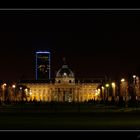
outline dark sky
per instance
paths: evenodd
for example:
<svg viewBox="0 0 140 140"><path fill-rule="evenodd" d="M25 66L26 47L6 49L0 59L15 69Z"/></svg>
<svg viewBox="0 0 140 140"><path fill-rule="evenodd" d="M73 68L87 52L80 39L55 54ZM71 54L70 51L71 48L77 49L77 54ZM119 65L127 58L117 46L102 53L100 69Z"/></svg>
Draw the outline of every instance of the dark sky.
<svg viewBox="0 0 140 140"><path fill-rule="evenodd" d="M105 11L103 10L83 11L25 11L19 10L21 11L0 11L0 80L18 80L23 75L27 79L35 79L35 51L40 50L47 50L51 51L51 56L52 78L55 72L61 67L62 63L62 58L65 56L70 68L75 72L76 77L96 77L102 75L108 75L115 79L119 75L131 74L136 73L140 70L140 11Z"/></svg>

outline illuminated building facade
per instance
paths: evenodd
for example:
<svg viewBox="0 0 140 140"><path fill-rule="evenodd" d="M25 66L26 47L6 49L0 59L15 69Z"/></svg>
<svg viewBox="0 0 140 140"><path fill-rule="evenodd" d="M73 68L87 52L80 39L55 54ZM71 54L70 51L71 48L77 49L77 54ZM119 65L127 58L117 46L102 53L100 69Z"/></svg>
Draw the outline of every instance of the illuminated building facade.
<svg viewBox="0 0 140 140"><path fill-rule="evenodd" d="M38 51L40 52L36 52L36 80L47 80L51 78L50 71L51 73L50 64L50 52L46 51Z"/></svg>
<svg viewBox="0 0 140 140"><path fill-rule="evenodd" d="M43 81L25 81L20 83L20 84L25 86L29 89L28 91L30 96L28 96L28 100L44 101L48 102L52 101L65 102L82 102L96 99L94 100L100 99L100 94L97 90L98 86L102 83L98 82L88 82L80 81L75 79L75 76L71 69L69 69L68 65L65 64L60 68L56 74L56 75L55 79Z"/></svg>

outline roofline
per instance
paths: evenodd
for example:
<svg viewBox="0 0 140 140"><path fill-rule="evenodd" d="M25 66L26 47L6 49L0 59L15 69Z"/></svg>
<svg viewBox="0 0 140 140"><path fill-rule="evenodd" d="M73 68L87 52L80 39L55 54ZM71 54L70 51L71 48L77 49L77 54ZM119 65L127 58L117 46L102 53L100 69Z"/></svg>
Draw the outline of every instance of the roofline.
<svg viewBox="0 0 140 140"><path fill-rule="evenodd" d="M38 53L42 54L45 53L49 54L51 52L45 51L38 51L35 53L40 54Z"/></svg>

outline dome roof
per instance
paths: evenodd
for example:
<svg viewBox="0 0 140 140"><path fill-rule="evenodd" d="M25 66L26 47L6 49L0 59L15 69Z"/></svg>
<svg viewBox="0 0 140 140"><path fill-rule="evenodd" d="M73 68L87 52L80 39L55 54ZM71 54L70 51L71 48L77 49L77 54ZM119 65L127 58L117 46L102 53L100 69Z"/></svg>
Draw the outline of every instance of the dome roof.
<svg viewBox="0 0 140 140"><path fill-rule="evenodd" d="M71 71L72 70L68 68L68 65L63 65L62 68L59 69L56 75L56 77L74 77L74 73Z"/></svg>

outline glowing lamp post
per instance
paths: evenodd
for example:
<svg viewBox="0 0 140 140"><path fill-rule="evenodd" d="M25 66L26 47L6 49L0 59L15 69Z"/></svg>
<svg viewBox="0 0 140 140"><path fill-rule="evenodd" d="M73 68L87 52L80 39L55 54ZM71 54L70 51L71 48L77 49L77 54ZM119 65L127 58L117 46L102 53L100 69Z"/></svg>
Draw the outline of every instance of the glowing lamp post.
<svg viewBox="0 0 140 140"><path fill-rule="evenodd" d="M121 96L123 96L125 92L125 79L123 77L121 80L120 88L120 92Z"/></svg>
<svg viewBox="0 0 140 140"><path fill-rule="evenodd" d="M136 75L133 75L134 80L134 84L136 81Z"/></svg>
<svg viewBox="0 0 140 140"><path fill-rule="evenodd" d="M115 97L116 92L115 94L115 88L116 86L114 82L112 84L113 93L113 97Z"/></svg>
<svg viewBox="0 0 140 140"><path fill-rule="evenodd" d="M133 87L135 99L137 100L137 97L140 96L140 86L139 77L135 75L133 75Z"/></svg>
<svg viewBox="0 0 140 140"><path fill-rule="evenodd" d="M109 84L107 84L105 85L106 89L107 99L108 101L109 91Z"/></svg>
<svg viewBox="0 0 140 140"><path fill-rule="evenodd" d="M122 77L121 82L124 82L126 80L123 78Z"/></svg>
<svg viewBox="0 0 140 140"><path fill-rule="evenodd" d="M12 88L15 89L17 87L14 85L12 85Z"/></svg>
<svg viewBox="0 0 140 140"><path fill-rule="evenodd" d="M127 108L127 82L124 78L122 79L121 80L121 86L120 84L121 88L120 87L121 92L120 90L122 96L124 96L125 100L125 105Z"/></svg>
<svg viewBox="0 0 140 140"><path fill-rule="evenodd" d="M104 101L105 98L105 90L104 86L101 87L102 91L102 97Z"/></svg>
<svg viewBox="0 0 140 140"><path fill-rule="evenodd" d="M5 82L2 86L2 95L1 100L4 101L5 97L5 91L7 84Z"/></svg>
<svg viewBox="0 0 140 140"><path fill-rule="evenodd" d="M133 75L133 86L134 94L136 94L136 75Z"/></svg>
<svg viewBox="0 0 140 140"><path fill-rule="evenodd" d="M106 87L109 87L109 84L106 84Z"/></svg>
<svg viewBox="0 0 140 140"><path fill-rule="evenodd" d="M99 88L97 91L97 94L98 92L97 97L101 96L100 95L101 91Z"/></svg>
<svg viewBox="0 0 140 140"><path fill-rule="evenodd" d="M15 91L16 85L14 84L12 86L13 92L13 96L14 100L13 98L14 101L16 96L15 93L16 95Z"/></svg>
<svg viewBox="0 0 140 140"><path fill-rule="evenodd" d="M3 85L4 87L8 85L6 84L5 82Z"/></svg>

